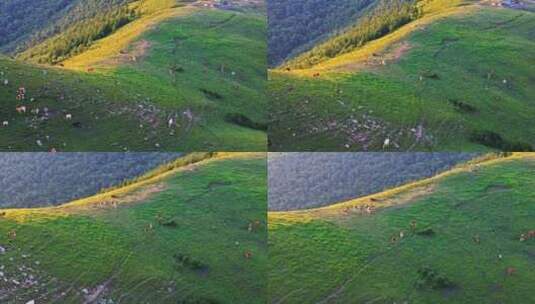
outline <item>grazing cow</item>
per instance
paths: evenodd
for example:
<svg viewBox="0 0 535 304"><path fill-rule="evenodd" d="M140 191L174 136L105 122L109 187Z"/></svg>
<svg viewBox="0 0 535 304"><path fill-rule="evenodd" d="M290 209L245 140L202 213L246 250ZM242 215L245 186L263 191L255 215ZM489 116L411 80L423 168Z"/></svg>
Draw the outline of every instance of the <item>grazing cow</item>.
<svg viewBox="0 0 535 304"><path fill-rule="evenodd" d="M3 82L6 87L9 83L9 80L7 79L6 78Z"/></svg>
<svg viewBox="0 0 535 304"><path fill-rule="evenodd" d="M535 238L535 230L531 230L526 233L521 234L520 238L520 242L521 240L522 242L528 240L532 238Z"/></svg>
<svg viewBox="0 0 535 304"><path fill-rule="evenodd" d="M36 140L36 144L40 147L44 146L43 145L41 140Z"/></svg>
<svg viewBox="0 0 535 304"><path fill-rule="evenodd" d="M403 239L405 234L404 233L403 229L401 232L400 230L399 237L401 239Z"/></svg>
<svg viewBox="0 0 535 304"><path fill-rule="evenodd" d="M417 222L414 220L413 219L410 223L410 227L412 231L415 231L416 230Z"/></svg>
<svg viewBox="0 0 535 304"><path fill-rule="evenodd" d="M251 232L258 230L260 227L260 221L258 220L257 220L250 222L248 225L248 231Z"/></svg>
<svg viewBox="0 0 535 304"><path fill-rule="evenodd" d="M174 118L169 118L168 123L168 128L172 128L175 124L175 122Z"/></svg>
<svg viewBox="0 0 535 304"><path fill-rule="evenodd" d="M72 114L66 114L65 116L66 120L72 120Z"/></svg>
<svg viewBox="0 0 535 304"><path fill-rule="evenodd" d="M17 92L17 99L20 100L25 99L25 97L26 91L24 87L19 87L19 88Z"/></svg>
<svg viewBox="0 0 535 304"><path fill-rule="evenodd" d="M475 234L477 235L474 235L472 239L473 239L473 240L476 244L480 244L480 239L479 235Z"/></svg>
<svg viewBox="0 0 535 304"><path fill-rule="evenodd" d="M9 125L9 121L3 121L2 125L5 127L8 127Z"/></svg>
<svg viewBox="0 0 535 304"><path fill-rule="evenodd" d="M314 72L313 77L320 77L320 73L315 73Z"/></svg>
<svg viewBox="0 0 535 304"><path fill-rule="evenodd" d="M8 232L8 237L11 239L15 239L17 234L16 235L16 230L12 230Z"/></svg>
<svg viewBox="0 0 535 304"><path fill-rule="evenodd" d="M90 67L87 69L87 72L94 72L94 68Z"/></svg>
<svg viewBox="0 0 535 304"><path fill-rule="evenodd" d="M16 110L19 114L26 113L27 110L26 106L19 106L15 108L17 109Z"/></svg>
<svg viewBox="0 0 535 304"><path fill-rule="evenodd" d="M245 251L244 253L244 257L247 259L251 259L253 255L251 251Z"/></svg>
<svg viewBox="0 0 535 304"><path fill-rule="evenodd" d="M516 269L512 267L508 267L506 270L506 274L507 276L511 276L516 273Z"/></svg>
<svg viewBox="0 0 535 304"><path fill-rule="evenodd" d="M383 145L383 149L385 149L389 147L390 145L390 139L388 138L386 138Z"/></svg>

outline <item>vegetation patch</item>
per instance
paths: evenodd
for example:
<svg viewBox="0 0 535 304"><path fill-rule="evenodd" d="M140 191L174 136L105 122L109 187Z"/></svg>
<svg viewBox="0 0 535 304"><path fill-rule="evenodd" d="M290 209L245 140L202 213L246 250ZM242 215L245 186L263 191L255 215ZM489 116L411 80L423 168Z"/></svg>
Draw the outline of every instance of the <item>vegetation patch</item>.
<svg viewBox="0 0 535 304"><path fill-rule="evenodd" d="M223 99L223 96L220 94L214 91L207 89L202 88L200 89L199 89L204 95L210 99L216 100L220 100Z"/></svg>
<svg viewBox="0 0 535 304"><path fill-rule="evenodd" d="M419 288L444 289L449 289L457 287L448 277L443 274L439 273L435 270L429 267L424 267L420 269L419 268L418 272L418 278L415 285Z"/></svg>
<svg viewBox="0 0 535 304"><path fill-rule="evenodd" d="M184 268L197 272L201 274L207 274L209 270L209 266L205 264L200 261L193 258L187 255L179 253L178 253L173 256L177 264L178 268L182 269L183 268Z"/></svg>
<svg viewBox="0 0 535 304"><path fill-rule="evenodd" d="M267 131L268 127L267 124L263 123L256 122L252 120L248 117L242 114L238 113L233 113L231 114L227 114L226 117L226 121L248 128L256 130Z"/></svg>
<svg viewBox="0 0 535 304"><path fill-rule="evenodd" d="M499 134L495 132L491 131L481 131L473 133L470 137L471 141L490 147L496 149L504 151L531 151L534 149L530 144L521 142L515 142L509 141L505 139Z"/></svg>
<svg viewBox="0 0 535 304"><path fill-rule="evenodd" d="M463 113L474 114L475 114L478 112L477 108L465 102L454 99L448 99L449 103L453 105L456 110Z"/></svg>
<svg viewBox="0 0 535 304"><path fill-rule="evenodd" d="M417 231L416 230L416 235L427 237L431 237L435 236L435 231L431 228L425 228L425 229Z"/></svg>

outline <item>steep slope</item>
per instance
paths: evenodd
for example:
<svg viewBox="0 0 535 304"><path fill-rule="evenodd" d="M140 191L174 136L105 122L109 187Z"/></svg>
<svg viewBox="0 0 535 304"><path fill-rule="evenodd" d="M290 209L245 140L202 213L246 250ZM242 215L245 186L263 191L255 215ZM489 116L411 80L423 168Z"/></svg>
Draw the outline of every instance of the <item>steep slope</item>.
<svg viewBox="0 0 535 304"><path fill-rule="evenodd" d="M265 303L267 249L266 220L265 156L252 154L219 155L214 158L177 168L139 183L58 207L22 210L18 209L2 210L0 221L0 246L6 250L0 253L2 267L1 276L8 280L0 283L0 302L5 303L25 303L33 299L37 303L153 303L155 299L160 303ZM252 230L248 229L250 223L254 224Z"/></svg>
<svg viewBox="0 0 535 304"><path fill-rule="evenodd" d="M477 165L458 168L431 179L422 181L383 193L328 207L303 211L269 213L269 287L270 303L469 303L532 303L535 299L531 287L535 282L535 239L526 236L534 229L535 202L530 190L534 187L535 154L515 154L510 158L491 160ZM374 206L369 213L365 212L370 205Z"/></svg>
<svg viewBox="0 0 535 304"><path fill-rule="evenodd" d="M533 68L526 63L534 60L534 41L531 29L535 24L535 15L531 11L491 6L479 1L460 1L429 0L418 2L422 16L381 38L364 44L349 53L343 53L331 59L326 58L309 68L299 69L289 66L271 71L269 85L272 121L269 131L271 150L283 151L300 150L312 151L317 150L449 150L478 151L491 149L504 150L532 150L535 146L535 129L527 126L535 114Z"/></svg>
<svg viewBox="0 0 535 304"><path fill-rule="evenodd" d="M79 151L158 150L188 151L211 150L243 151L264 150L266 141L265 54L265 16L255 10L232 10L213 8L173 1L160 1L151 0L133 3L139 16L131 22L119 28L111 35L94 42L81 53L62 61L56 69L0 58L0 78L10 82L0 87L0 121L7 121L9 126L0 128L0 150L75 150ZM26 88L26 100L16 100L18 87ZM20 114L15 111L18 105L25 105L28 113ZM72 120L65 120L66 114L71 114ZM45 107L51 115L44 116Z"/></svg>

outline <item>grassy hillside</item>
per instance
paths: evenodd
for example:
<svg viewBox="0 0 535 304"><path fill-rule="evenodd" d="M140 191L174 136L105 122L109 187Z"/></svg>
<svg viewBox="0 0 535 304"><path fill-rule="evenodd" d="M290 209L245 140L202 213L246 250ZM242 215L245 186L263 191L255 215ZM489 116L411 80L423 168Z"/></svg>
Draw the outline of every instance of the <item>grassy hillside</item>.
<svg viewBox="0 0 535 304"><path fill-rule="evenodd" d="M269 303L512 303L530 303L535 301L532 287L535 282L535 239L520 241L521 235L533 230L533 218L535 214L535 199L531 190L534 186L535 154L520 154L510 158L493 160L481 164L458 169L434 179L380 194L325 208L304 211L269 214ZM370 214L364 213L357 207L373 204L376 209ZM372 197L378 201L371 202Z"/></svg>
<svg viewBox="0 0 535 304"><path fill-rule="evenodd" d="M475 1L461 1L427 0L419 2L422 17L383 37L367 43L351 52L321 62L307 69L280 68L271 71L269 84L271 125L269 130L271 150L283 151L302 150L422 150L435 150L478 151L491 149L506 150L532 150L535 145L535 129L528 126L535 112L533 68L526 63L534 60L534 43L532 29L535 24L535 14L525 10L492 7Z"/></svg>
<svg viewBox="0 0 535 304"><path fill-rule="evenodd" d="M19 209L3 210L0 220L0 245L6 251L0 253L1 275L6 281L0 280L0 302L5 303L25 303L33 299L37 303L146 303L158 298L158 303L265 303L266 274L266 173L265 156L252 154L229 154L176 169L140 183L58 207L23 210ZM252 230L248 230L249 224L257 221ZM248 253L253 254L248 258L244 257Z"/></svg>
<svg viewBox="0 0 535 304"><path fill-rule="evenodd" d="M23 150L102 151L148 150L197 151L201 150L252 151L265 150L266 136L266 98L264 94L266 58L265 30L266 26L265 16L252 10L242 12L180 4L176 1L159 1L151 0L132 4L140 15L108 36L92 43L90 47L81 53L64 61L54 68L0 58L0 80L8 80L8 85L0 85L0 120L9 122L9 127L0 127L0 150ZM18 87L26 87L26 100L16 101ZM28 112L20 115L15 109L17 105L26 105ZM72 120L66 120L66 114L72 114ZM172 118L173 123L170 128L167 123ZM49 115L44 114L45 106L49 111ZM38 109L39 113L29 113Z"/></svg>

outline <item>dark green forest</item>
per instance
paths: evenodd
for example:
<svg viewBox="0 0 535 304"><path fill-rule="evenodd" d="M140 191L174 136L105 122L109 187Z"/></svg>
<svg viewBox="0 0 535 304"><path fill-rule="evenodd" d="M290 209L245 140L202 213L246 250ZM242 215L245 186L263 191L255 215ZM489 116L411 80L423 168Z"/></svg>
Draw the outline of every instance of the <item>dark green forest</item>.
<svg viewBox="0 0 535 304"><path fill-rule="evenodd" d="M112 11L116 8L132 0L4 0L0 2L0 51L12 54L19 53L27 49L40 43L45 40L66 30L76 23L93 18L99 15L103 12Z"/></svg>
<svg viewBox="0 0 535 304"><path fill-rule="evenodd" d="M285 210L304 209L321 206L367 195L423 178L430 177L459 163L469 160L479 155L472 153L270 153L268 163L268 204L270 210Z"/></svg>
<svg viewBox="0 0 535 304"><path fill-rule="evenodd" d="M112 187L139 176L156 167L180 157L181 153L0 153L0 199L0 208L13 207L35 207L59 204L94 194L103 189Z"/></svg>
<svg viewBox="0 0 535 304"><path fill-rule="evenodd" d="M331 0L327 1L321 0L271 0L267 1L268 9L268 40L269 44L268 55L269 64L273 66L277 65L288 58L301 52L311 48L317 42L325 39L334 34L339 30L355 23L358 18L367 8L372 7L378 0Z"/></svg>
<svg viewBox="0 0 535 304"><path fill-rule="evenodd" d="M295 68L306 68L326 60L351 51L364 45L370 41L384 36L402 26L420 17L421 13L417 5L417 1L409 0L382 0L369 14L362 17L356 24L345 29L343 33L325 42L320 44L309 51L289 61L285 66Z"/></svg>

